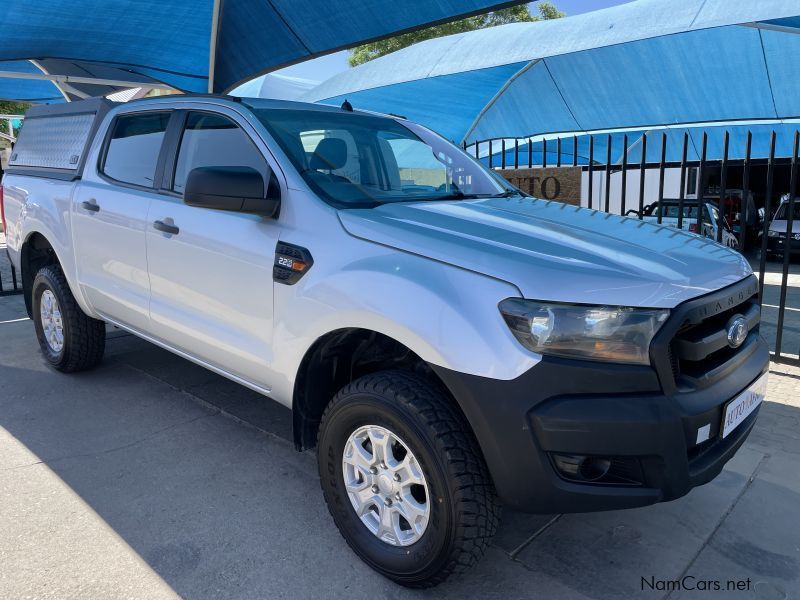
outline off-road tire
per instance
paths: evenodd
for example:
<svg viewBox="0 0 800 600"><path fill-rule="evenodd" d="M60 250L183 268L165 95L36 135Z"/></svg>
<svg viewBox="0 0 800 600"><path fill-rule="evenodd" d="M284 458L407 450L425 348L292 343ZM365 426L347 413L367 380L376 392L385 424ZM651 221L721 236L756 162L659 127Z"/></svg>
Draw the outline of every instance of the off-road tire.
<svg viewBox="0 0 800 600"><path fill-rule="evenodd" d="M62 372L69 373L90 369L101 362L105 347L105 322L88 317L78 305L59 265L48 265L39 270L32 285L32 312L36 333L43 356L52 367ZM54 351L45 339L41 317L41 295L48 289L52 292L58 303L62 318L64 343L60 351Z"/></svg>
<svg viewBox="0 0 800 600"><path fill-rule="evenodd" d="M465 419L439 384L422 375L410 371L394 370L367 375L352 382L339 391L326 408L321 421L318 439L318 455L321 484L329 510L344 539L357 555L375 570L392 580L407 587L424 588L437 585L451 575L466 572L481 559L499 523L500 512L494 488L476 441ZM428 485L431 513L427 527L419 540L409 546L401 547L384 542L370 531L356 514L345 489L342 462L344 447L351 433L365 425L375 425L386 428L403 439L420 463Z"/></svg>

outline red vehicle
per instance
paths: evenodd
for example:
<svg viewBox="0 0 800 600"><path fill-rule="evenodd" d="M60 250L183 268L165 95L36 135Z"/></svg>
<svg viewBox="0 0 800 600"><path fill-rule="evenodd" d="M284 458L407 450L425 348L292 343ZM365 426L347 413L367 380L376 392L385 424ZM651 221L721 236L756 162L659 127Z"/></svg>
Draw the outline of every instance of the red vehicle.
<svg viewBox="0 0 800 600"><path fill-rule="evenodd" d="M761 232L762 224L758 211L754 201L752 192L747 191L746 207L743 216L742 211L744 191L740 189L726 190L724 201L720 204L720 194L706 193L703 199L719 207L725 220L730 226L733 233L740 242L743 223L745 228L745 243L748 247L757 240Z"/></svg>

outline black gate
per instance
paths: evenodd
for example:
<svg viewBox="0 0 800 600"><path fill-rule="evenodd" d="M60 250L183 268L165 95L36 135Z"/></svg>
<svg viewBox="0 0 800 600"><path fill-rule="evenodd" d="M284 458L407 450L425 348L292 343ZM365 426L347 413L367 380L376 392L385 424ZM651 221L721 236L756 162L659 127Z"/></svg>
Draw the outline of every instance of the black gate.
<svg viewBox="0 0 800 600"><path fill-rule="evenodd" d="M800 131L794 131L792 150L776 157L776 132L769 133L768 153L753 157L753 132L747 133L731 160L731 132L724 131L718 159L708 159L708 133L704 132L698 150L699 160L689 160L690 135L684 131L679 161L668 161L668 133L637 134L637 160L629 161L629 136L616 137L619 160L612 162L612 134L595 135L538 137L536 141L497 139L481 141L464 148L486 165L513 179L511 170L571 167L581 168L583 179L581 205L592 209L660 223L669 216L678 218L668 223L739 249L749 260L760 281L759 295L762 306L762 333L770 343L774 361L800 362L800 232L800 224L792 225L800 216L800 204L797 200ZM679 191L673 198L665 195L665 173L674 175ZM651 157L660 155L660 160L648 160L648 144ZM774 222L781 222L779 227L769 227ZM629 179L636 179L632 190Z"/></svg>

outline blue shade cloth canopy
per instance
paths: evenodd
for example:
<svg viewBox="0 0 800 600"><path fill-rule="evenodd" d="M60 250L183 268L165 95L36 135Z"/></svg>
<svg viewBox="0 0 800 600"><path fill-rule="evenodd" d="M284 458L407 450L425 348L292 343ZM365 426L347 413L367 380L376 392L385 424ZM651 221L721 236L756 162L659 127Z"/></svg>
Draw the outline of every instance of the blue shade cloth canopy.
<svg viewBox="0 0 800 600"><path fill-rule="evenodd" d="M238 0L39 0L5 0L0 11L0 72L58 76L57 86L45 80L0 77L0 98L43 102L109 93L123 88L130 82L153 86L164 84L187 92L224 92L257 75L310 58L441 21L522 3L518 1L476 0Z"/></svg>
<svg viewBox="0 0 800 600"><path fill-rule="evenodd" d="M618 128L649 128L659 126L800 117L800 4L795 0L732 1L728 0L640 0L602 10L557 20L512 24L423 42L335 76L307 94L305 100L336 104L348 99L356 108L401 114L432 127L447 138L465 143L495 138L519 138L557 132L583 133Z"/></svg>
<svg viewBox="0 0 800 600"><path fill-rule="evenodd" d="M45 80L0 78L0 99L11 99L19 101L39 103L48 103L64 101L64 96L53 84ZM14 61L0 62L0 71L5 71L26 74L37 75L43 72L28 60Z"/></svg>
<svg viewBox="0 0 800 600"><path fill-rule="evenodd" d="M293 77L275 73L271 73L253 79L236 88L229 93L233 96L255 98L268 98L282 100L295 100L315 87L320 82L297 77Z"/></svg>
<svg viewBox="0 0 800 600"><path fill-rule="evenodd" d="M559 162L563 166L575 164L585 166L589 164L591 155L595 164L605 164L610 155L609 165L622 165L624 152L627 147L627 161L629 165L639 165L642 157L642 148L646 147L646 163L660 163L663 138L666 143L664 158L666 163L677 164L682 160L684 135L687 139L687 161L700 161L703 135L706 135L706 160L719 160L723 157L725 132L729 137L728 159L743 160L746 154L747 134L751 134L751 159L769 158L771 134L775 132L775 158L792 158L795 132L800 130L800 118L791 120L703 124L639 129L614 130L592 134L593 148L590 153L590 134L566 134L535 136L529 139L505 139L505 163L503 163L503 140L494 138L490 149L489 140L480 142L477 147L477 157L485 164L527 167L543 165L556 166ZM471 155L476 155L476 148L474 143L467 149ZM520 149L515 151L515 141ZM643 144L645 135L648 141Z"/></svg>

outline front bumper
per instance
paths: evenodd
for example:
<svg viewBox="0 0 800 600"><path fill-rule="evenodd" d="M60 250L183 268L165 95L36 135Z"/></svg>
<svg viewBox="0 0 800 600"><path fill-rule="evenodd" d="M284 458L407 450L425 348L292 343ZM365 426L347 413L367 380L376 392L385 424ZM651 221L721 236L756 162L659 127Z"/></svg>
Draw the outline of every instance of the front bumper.
<svg viewBox="0 0 800 600"><path fill-rule="evenodd" d="M768 237L767 244L767 249L770 254L783 256L787 243L787 238L785 237ZM793 236L789 238L789 249L791 254L800 254L800 239L797 239Z"/></svg>
<svg viewBox="0 0 800 600"><path fill-rule="evenodd" d="M769 368L768 345L755 331L731 368L716 369L716 377L690 391L670 380L669 367L630 366L547 357L519 378L508 381L495 380L433 367L460 405L476 435L501 500L513 509L543 513L586 512L636 507L677 498L716 477L746 439L757 419L757 409L723 440L720 430L725 404L749 387ZM556 470L555 455L580 455L610 458L612 464L622 467L626 482L577 482ZM708 439L698 444L698 430L708 427ZM689 302L686 311L698 309Z"/></svg>

